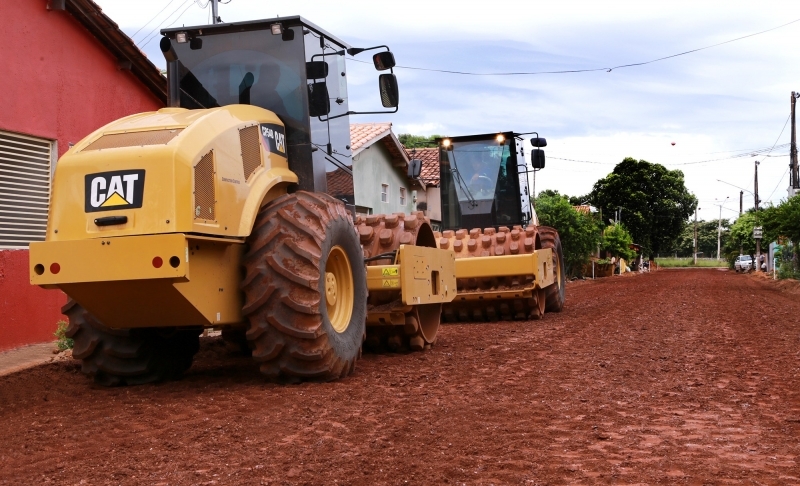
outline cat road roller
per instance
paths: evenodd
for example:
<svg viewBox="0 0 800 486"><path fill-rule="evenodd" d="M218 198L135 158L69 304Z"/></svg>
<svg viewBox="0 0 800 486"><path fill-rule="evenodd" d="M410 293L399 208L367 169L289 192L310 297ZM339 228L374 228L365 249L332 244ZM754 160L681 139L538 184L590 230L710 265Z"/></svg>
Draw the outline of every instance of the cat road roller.
<svg viewBox="0 0 800 486"><path fill-rule="evenodd" d="M105 125L75 145L59 160L53 183L46 241L30 245L30 272L32 284L63 290L70 297L63 311L69 318L68 336L74 339L73 357L82 360L82 370L103 385L135 384L177 378L191 366L203 328L223 329L223 337L249 350L265 376L276 381L331 380L350 375L361 353L362 343L372 333L392 349L423 350L435 341L443 304L455 298L454 253L438 249L430 223L421 214L373 216L356 224L342 202L326 194L327 174L337 169L352 174L347 83L345 56L375 49L383 107L397 111L398 93L393 54L386 48L355 49L299 16L274 19L164 30L160 46L167 62L168 108L129 116Z"/></svg>
<svg viewBox="0 0 800 486"><path fill-rule="evenodd" d="M531 138L532 151L530 169L526 162L522 134L505 132L436 139L439 149L442 232L436 235L439 248L453 250L456 257L457 296L453 302L444 305L444 318L448 321L486 321L542 318L545 312L561 312L565 300L565 272L561 242L556 229L539 225L535 210L531 208L528 190L528 173L544 168L546 140L538 136Z"/></svg>

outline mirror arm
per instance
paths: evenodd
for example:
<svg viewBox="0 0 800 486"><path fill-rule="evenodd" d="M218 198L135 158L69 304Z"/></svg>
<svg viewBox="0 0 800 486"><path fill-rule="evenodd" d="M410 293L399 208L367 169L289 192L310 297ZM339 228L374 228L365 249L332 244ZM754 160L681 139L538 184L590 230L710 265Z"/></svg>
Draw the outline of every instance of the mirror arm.
<svg viewBox="0 0 800 486"><path fill-rule="evenodd" d="M381 114L394 113L398 112L399 107L395 107L395 109L391 111L375 111L365 112L349 111L345 113L323 119L322 117L318 117L320 121L324 122L330 120L338 118L349 115L360 114Z"/></svg>
<svg viewBox="0 0 800 486"><path fill-rule="evenodd" d="M341 51L336 51L331 53L327 53L317 54L312 55L311 59L313 62L315 58L320 57L330 56L339 55L344 56L346 51L344 50L339 50Z"/></svg>
<svg viewBox="0 0 800 486"><path fill-rule="evenodd" d="M375 46L367 48L349 48L346 50L348 54L354 57L356 55L360 53L365 51L377 49L384 48L388 51L390 51L389 47L385 45L381 45L379 46Z"/></svg>

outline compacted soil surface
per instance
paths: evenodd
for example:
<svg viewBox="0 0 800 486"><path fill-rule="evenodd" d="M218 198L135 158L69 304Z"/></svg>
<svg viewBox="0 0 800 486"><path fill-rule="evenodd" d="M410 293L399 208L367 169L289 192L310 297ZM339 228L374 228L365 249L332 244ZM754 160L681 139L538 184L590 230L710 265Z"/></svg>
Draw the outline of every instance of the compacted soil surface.
<svg viewBox="0 0 800 486"><path fill-rule="evenodd" d="M181 381L104 390L79 373L79 365L72 360L51 363L0 377L0 484L656 484L800 484L800 298L765 279L718 270L663 270L653 273L568 283L566 308L539 321L445 325L434 348L418 354L365 355L354 375L337 383L266 384L249 358L234 355L219 339L205 339L193 367Z"/></svg>

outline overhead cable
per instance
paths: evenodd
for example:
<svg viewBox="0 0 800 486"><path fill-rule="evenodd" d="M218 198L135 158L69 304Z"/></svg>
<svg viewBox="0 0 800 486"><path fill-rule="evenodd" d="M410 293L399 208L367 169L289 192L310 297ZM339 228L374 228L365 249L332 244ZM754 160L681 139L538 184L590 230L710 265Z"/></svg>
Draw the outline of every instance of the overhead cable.
<svg viewBox="0 0 800 486"><path fill-rule="evenodd" d="M642 66L716 47L766 33L800 22L800 18L772 28L714 44L646 61L619 65L615 66L584 69L561 70L549 71L515 72L481 73L462 71L448 70L396 65L395 68L452 74L475 76L506 76L529 75L552 74L564 74L594 72L601 71L610 72L614 70L626 68ZM368 63L365 61L351 59L357 62Z"/></svg>
<svg viewBox="0 0 800 486"><path fill-rule="evenodd" d="M168 3L154 16L143 25L135 32L130 36L131 40L135 36L143 29L159 16L167 7L172 4L175 0L170 0L170 2Z"/></svg>
<svg viewBox="0 0 800 486"><path fill-rule="evenodd" d="M143 39L139 41L141 44L138 48L143 49L155 36L155 35L164 24L183 7L188 3L190 8L193 3L193 0L183 0L179 6L163 20L160 24L150 31L148 33ZM180 18L180 15L177 17Z"/></svg>

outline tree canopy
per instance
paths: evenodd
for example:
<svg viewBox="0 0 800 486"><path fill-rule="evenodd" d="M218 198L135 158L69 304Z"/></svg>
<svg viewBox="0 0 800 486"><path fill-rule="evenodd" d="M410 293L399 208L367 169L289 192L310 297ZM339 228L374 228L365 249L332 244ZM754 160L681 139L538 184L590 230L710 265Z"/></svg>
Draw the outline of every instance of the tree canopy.
<svg viewBox="0 0 800 486"><path fill-rule="evenodd" d="M541 225L550 226L558 230L562 244L567 274L574 275L580 274L582 265L588 262L600 239L600 226L594 217L590 214L580 213L573 208L567 196L560 195L557 191L548 190L542 192L536 200L536 212Z"/></svg>
<svg viewBox="0 0 800 486"><path fill-rule="evenodd" d="M721 253L723 253L729 239L730 225L729 220L721 220L698 221L697 226L698 250L702 257L717 257L718 225L721 226L721 233L720 237L721 245ZM673 247L672 251L680 257L689 257L693 256L694 250L694 221L685 221L683 230L677 239Z"/></svg>
<svg viewBox="0 0 800 486"><path fill-rule="evenodd" d="M444 137L441 135L436 135L424 136L408 134L398 134L398 139L402 145L409 149L412 148L435 147L437 146L435 139Z"/></svg>
<svg viewBox="0 0 800 486"><path fill-rule="evenodd" d="M611 254L612 256L630 261L635 257L635 251L629 247L633 242L632 237L623 224L619 223L608 226L604 231L602 237L601 248Z"/></svg>
<svg viewBox="0 0 800 486"><path fill-rule="evenodd" d="M646 251L654 254L665 253L672 249L676 240L684 229L684 223L697 207L697 198L686 189L683 174L680 170L668 170L662 165L626 157L621 163L617 164L611 174L595 183L591 195L591 203L600 208L605 219L609 219L618 208L622 209L621 219L631 234L635 243L642 245Z"/></svg>

